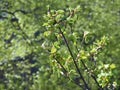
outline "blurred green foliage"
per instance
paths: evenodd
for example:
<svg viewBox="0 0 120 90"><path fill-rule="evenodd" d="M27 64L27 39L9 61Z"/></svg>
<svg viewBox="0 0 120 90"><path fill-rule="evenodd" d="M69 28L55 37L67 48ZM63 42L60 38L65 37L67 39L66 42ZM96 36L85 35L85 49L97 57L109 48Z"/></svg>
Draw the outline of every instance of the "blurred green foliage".
<svg viewBox="0 0 120 90"><path fill-rule="evenodd" d="M0 90L74 90L85 90L85 84L83 80L84 79L90 89L95 90L100 89L109 90L120 90L120 55L120 1L118 0L71 0L62 1L60 0L0 0ZM79 69L82 74L83 78L80 77ZM76 70L75 61L79 70Z"/></svg>

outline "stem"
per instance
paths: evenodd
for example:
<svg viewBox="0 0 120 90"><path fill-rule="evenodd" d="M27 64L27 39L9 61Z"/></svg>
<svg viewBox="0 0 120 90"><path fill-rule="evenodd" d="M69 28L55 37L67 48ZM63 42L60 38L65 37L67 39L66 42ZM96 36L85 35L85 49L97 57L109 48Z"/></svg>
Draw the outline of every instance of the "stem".
<svg viewBox="0 0 120 90"><path fill-rule="evenodd" d="M59 60L56 59L58 58L55 58L56 62L62 67L63 71L63 72L68 79L72 81L72 84L73 83L84 89L82 85L80 85L73 80L71 80L69 76L68 77L68 72L65 68L59 61Z"/></svg>
<svg viewBox="0 0 120 90"><path fill-rule="evenodd" d="M88 68L83 61L82 59L81 62L86 70L87 70L88 74L89 72L92 78L93 78L100 90L104 90L103 89L99 84L95 76L96 75L94 75L90 72ZM78 54L75 60L75 61L79 61L78 60L80 56L79 50L77 48Z"/></svg>
<svg viewBox="0 0 120 90"><path fill-rule="evenodd" d="M65 68L60 62L59 59L58 61L56 57L55 59L56 61L60 66L63 70L63 73L66 74L64 75L68 77L68 74L67 76L68 72Z"/></svg>
<svg viewBox="0 0 120 90"><path fill-rule="evenodd" d="M87 71L89 73L90 73L91 76L94 80L99 88L102 89L102 88L99 84L96 78L89 70L83 61L82 59L81 61L83 65Z"/></svg>
<svg viewBox="0 0 120 90"><path fill-rule="evenodd" d="M71 50L67 41L67 40L64 35L61 29L62 28L59 28L60 32L61 33L64 40L67 46L69 52L71 56L75 66L77 71L79 74L84 84L86 89L91 90L88 86L88 85L84 79L85 78L81 75L83 74L81 73L79 68L76 62Z"/></svg>

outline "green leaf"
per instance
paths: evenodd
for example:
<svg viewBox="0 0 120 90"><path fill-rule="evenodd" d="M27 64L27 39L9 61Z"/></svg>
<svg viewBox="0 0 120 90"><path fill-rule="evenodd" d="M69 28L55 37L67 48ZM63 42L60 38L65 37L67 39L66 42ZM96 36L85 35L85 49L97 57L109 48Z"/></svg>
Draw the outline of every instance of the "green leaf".
<svg viewBox="0 0 120 90"><path fill-rule="evenodd" d="M56 52L57 50L54 46L51 48L51 52L52 54Z"/></svg>
<svg viewBox="0 0 120 90"><path fill-rule="evenodd" d="M115 69L116 67L116 65L115 64L111 64L110 67L111 69Z"/></svg>

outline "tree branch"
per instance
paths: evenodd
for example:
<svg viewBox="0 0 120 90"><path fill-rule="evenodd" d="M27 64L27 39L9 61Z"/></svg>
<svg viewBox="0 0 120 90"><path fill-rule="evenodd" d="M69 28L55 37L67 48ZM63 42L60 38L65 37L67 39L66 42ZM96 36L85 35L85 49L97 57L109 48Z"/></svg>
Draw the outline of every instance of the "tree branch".
<svg viewBox="0 0 120 90"><path fill-rule="evenodd" d="M77 71L79 73L80 77L82 80L84 84L86 89L91 90L88 85L84 79L84 77L83 77L81 72L75 60L74 55L73 55L68 43L67 40L64 35L60 27L59 30L64 40L69 52L71 56Z"/></svg>
<svg viewBox="0 0 120 90"><path fill-rule="evenodd" d="M82 64L87 71L91 76L96 83L100 90L104 90L103 89L99 84L94 74L91 72L90 71L83 61L84 60L80 60ZM80 53L78 49L77 52L78 50L78 54L75 60L75 61L79 61L78 60L80 57Z"/></svg>
<svg viewBox="0 0 120 90"><path fill-rule="evenodd" d="M55 59L56 61L60 66L63 70L64 75L70 80L73 82L71 83L74 83L80 87L84 89L84 87L78 83L77 84L78 80L71 80L68 74L68 72L65 68L59 61L59 59L58 61L56 57Z"/></svg>

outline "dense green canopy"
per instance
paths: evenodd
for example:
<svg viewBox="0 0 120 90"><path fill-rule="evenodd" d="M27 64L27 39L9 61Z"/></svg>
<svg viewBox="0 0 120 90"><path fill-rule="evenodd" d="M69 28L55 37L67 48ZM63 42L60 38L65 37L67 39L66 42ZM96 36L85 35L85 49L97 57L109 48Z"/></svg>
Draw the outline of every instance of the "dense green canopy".
<svg viewBox="0 0 120 90"><path fill-rule="evenodd" d="M100 89L109 90L119 90L120 88L120 41L120 0L0 0L0 90L74 90L96 90Z"/></svg>

